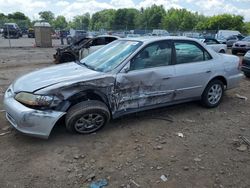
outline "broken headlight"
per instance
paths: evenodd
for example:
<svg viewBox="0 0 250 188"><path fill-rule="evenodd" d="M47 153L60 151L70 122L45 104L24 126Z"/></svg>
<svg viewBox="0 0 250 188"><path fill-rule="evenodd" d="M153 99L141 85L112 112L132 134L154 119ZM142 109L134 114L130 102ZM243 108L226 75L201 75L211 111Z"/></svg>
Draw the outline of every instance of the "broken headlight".
<svg viewBox="0 0 250 188"><path fill-rule="evenodd" d="M15 99L21 103L29 106L45 107L49 107L52 103L54 99L54 96L44 95L36 95L31 93L21 92L17 94L16 93Z"/></svg>

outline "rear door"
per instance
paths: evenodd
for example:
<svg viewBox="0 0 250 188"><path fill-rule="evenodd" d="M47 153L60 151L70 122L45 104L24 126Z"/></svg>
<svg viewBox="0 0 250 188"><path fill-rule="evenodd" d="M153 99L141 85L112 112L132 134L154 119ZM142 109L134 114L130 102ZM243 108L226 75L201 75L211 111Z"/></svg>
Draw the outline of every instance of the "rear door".
<svg viewBox="0 0 250 188"><path fill-rule="evenodd" d="M176 73L174 81L176 83L175 88L175 100L179 100L198 97L200 97L208 81L211 76L212 72L213 61L211 55L198 43L194 41L184 40L174 40L175 56L175 73Z"/></svg>

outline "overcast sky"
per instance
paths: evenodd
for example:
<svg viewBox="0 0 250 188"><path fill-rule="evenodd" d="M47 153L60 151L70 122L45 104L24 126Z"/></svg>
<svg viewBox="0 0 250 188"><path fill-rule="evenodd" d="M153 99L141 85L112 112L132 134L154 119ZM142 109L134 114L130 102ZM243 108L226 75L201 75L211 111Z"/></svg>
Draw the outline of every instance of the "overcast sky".
<svg viewBox="0 0 250 188"><path fill-rule="evenodd" d="M32 19L38 18L38 12L48 10L52 11L56 15L63 15L68 19L66 20L71 20L75 15L79 15L88 12L92 14L97 11L104 10L102 9L112 8L116 9L121 8L134 8L147 7L153 5L153 4L162 5L167 9L172 7L179 8L185 8L191 11L196 11L205 15L215 15L223 13L230 13L237 14L241 15L245 17L245 21L250 21L250 0L143 0L80 0L0 0L0 11L6 14L11 13L17 11L23 12Z"/></svg>

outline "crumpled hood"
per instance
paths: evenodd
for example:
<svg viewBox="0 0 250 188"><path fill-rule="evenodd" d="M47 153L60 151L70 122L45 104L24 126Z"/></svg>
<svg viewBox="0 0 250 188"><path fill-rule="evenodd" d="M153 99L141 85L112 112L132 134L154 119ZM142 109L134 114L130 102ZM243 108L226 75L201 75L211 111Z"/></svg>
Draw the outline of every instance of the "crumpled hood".
<svg viewBox="0 0 250 188"><path fill-rule="evenodd" d="M54 66L29 73L17 79L13 84L14 93L15 92L25 91L28 92L33 92L42 88L48 87L58 83L65 82L69 82L73 80L77 80L81 81L85 79L89 79L89 78L98 76L104 74L99 72L91 70L87 68L76 63L64 63L66 64L58 65Z"/></svg>

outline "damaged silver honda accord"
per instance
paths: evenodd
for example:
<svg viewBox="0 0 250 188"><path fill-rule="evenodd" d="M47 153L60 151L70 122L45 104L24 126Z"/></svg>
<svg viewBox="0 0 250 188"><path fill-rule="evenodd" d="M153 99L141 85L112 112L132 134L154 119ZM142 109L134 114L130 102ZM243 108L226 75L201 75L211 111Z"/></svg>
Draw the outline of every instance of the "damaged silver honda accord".
<svg viewBox="0 0 250 188"><path fill-rule="evenodd" d="M6 111L6 117L13 127L21 132L26 134L43 138L48 138L53 127L59 119L64 118L67 130L74 132L85 134L94 132L98 130L108 123L110 119L119 117L126 114L179 103L195 100L200 100L203 105L210 108L218 106L221 101L225 90L233 88L237 86L242 76L240 69L240 61L238 57L230 55L220 54L213 51L194 39L175 37L150 37L148 38L119 39L103 47L80 61L72 62L43 69L23 76L15 81L7 90L4 97L4 103Z"/></svg>

